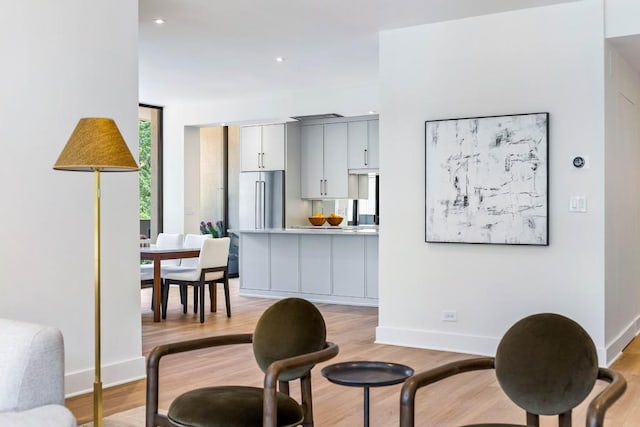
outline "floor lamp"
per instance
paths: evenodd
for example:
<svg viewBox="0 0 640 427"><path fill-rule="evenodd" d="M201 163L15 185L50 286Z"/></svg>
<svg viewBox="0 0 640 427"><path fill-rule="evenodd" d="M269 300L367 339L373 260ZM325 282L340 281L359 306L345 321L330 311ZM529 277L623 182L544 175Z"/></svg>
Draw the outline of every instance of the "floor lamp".
<svg viewBox="0 0 640 427"><path fill-rule="evenodd" d="M118 172L137 171L139 168L115 123L113 119L103 118L83 118L80 119L53 168L57 170L93 172L95 181L94 194L94 267L95 289L94 293L95 303L94 311L95 315L95 376L93 392L93 421L95 427L102 427L102 393L101 370L101 337L100 300L101 296L100 283L101 278L100 229L100 172Z"/></svg>

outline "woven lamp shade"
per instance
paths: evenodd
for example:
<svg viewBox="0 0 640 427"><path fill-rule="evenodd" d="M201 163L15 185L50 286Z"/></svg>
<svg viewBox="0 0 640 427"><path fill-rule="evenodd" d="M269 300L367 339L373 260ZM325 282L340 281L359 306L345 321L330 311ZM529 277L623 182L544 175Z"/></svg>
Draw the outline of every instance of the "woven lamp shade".
<svg viewBox="0 0 640 427"><path fill-rule="evenodd" d="M58 170L81 171L122 172L140 170L113 119L106 118L81 118L78 123L53 168Z"/></svg>

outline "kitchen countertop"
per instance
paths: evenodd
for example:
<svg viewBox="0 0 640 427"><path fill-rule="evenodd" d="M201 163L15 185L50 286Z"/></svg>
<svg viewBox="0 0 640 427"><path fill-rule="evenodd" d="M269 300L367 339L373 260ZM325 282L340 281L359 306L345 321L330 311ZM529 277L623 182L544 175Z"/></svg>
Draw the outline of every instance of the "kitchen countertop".
<svg viewBox="0 0 640 427"><path fill-rule="evenodd" d="M316 235L320 234L333 235L378 235L378 226L367 225L361 226L329 226L325 225L321 226L295 226L288 228L256 229L233 229L227 230L231 233L237 234L244 233L273 234L311 234Z"/></svg>

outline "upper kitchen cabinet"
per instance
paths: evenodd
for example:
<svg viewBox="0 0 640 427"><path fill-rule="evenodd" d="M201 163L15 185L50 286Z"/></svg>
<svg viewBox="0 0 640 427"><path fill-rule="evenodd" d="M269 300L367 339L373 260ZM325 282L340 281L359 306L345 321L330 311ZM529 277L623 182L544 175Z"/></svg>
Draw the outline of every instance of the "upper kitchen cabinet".
<svg viewBox="0 0 640 427"><path fill-rule="evenodd" d="M269 125L241 127L240 132L241 160L241 171L264 171L285 170L285 124Z"/></svg>
<svg viewBox="0 0 640 427"><path fill-rule="evenodd" d="M377 170L379 167L379 148L378 125L378 120L364 120L360 121L354 121L348 122L348 169L352 172L366 172L372 170Z"/></svg>
<svg viewBox="0 0 640 427"><path fill-rule="evenodd" d="M331 199L348 198L348 125L345 121L339 123L317 124L302 126L301 135L301 197L308 199Z"/></svg>

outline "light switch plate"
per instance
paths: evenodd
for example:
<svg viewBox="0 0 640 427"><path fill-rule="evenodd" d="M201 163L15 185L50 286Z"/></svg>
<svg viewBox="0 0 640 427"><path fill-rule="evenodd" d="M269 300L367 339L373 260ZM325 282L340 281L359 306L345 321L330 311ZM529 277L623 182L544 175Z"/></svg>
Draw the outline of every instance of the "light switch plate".
<svg viewBox="0 0 640 427"><path fill-rule="evenodd" d="M579 213L587 212L586 200L586 196L572 196L570 197L569 206L569 211L572 212L581 212Z"/></svg>

